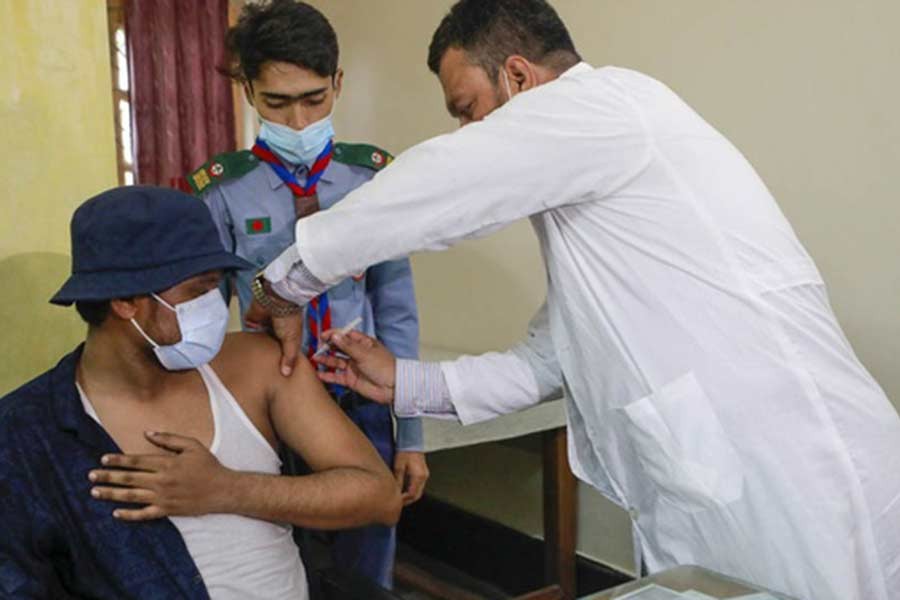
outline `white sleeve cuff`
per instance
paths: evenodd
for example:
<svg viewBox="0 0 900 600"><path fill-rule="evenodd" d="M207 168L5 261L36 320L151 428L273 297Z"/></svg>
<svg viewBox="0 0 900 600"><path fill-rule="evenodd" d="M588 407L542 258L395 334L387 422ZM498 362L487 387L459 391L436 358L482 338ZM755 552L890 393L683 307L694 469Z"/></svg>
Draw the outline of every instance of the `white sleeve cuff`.
<svg viewBox="0 0 900 600"><path fill-rule="evenodd" d="M295 264L301 261L300 255L298 250L296 244L291 244L264 269L264 277L272 284L280 282L286 277Z"/></svg>
<svg viewBox="0 0 900 600"><path fill-rule="evenodd" d="M269 281L274 292L284 299L302 306L326 290L326 286L307 269L303 262L295 262L284 277L279 280L269 279L269 268L277 277L281 272L283 266L292 256L288 255L286 251L268 266L264 274L265 278Z"/></svg>

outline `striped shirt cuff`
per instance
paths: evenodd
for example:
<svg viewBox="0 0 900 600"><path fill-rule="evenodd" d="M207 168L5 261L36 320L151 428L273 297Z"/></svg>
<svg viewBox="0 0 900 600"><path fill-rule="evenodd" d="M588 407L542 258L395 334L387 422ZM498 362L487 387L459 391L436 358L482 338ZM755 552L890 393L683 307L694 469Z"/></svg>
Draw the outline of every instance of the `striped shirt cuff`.
<svg viewBox="0 0 900 600"><path fill-rule="evenodd" d="M446 416L455 415L455 410L452 404L448 387L439 363L435 362L421 362L413 360L398 359L396 363L394 409L396 416L402 418L425 416Z"/></svg>

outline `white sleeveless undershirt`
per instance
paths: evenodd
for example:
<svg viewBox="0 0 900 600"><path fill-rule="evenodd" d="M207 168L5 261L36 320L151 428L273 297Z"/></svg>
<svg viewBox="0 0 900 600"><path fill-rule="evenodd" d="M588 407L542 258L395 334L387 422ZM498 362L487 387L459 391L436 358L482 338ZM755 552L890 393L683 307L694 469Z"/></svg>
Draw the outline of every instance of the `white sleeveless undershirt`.
<svg viewBox="0 0 900 600"><path fill-rule="evenodd" d="M292 528L288 525L231 514L210 514L196 517L169 517L180 532L188 550L203 578L212 600L308 600L308 591L305 570L292 537ZM210 450L224 466L233 470L275 474L280 472L281 462L273 449L243 411L232 395L208 365L198 369L208 392L214 424L214 434ZM90 401L79 386L78 390L86 413L101 423Z"/></svg>

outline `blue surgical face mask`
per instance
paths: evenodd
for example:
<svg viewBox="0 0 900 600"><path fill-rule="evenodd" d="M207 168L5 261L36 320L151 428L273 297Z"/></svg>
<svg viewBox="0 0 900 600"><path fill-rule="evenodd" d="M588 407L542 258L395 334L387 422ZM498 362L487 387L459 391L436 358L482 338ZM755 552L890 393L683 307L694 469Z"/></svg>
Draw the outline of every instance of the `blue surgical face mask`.
<svg viewBox="0 0 900 600"><path fill-rule="evenodd" d="M172 306L155 294L151 295L165 307L175 312L182 339L174 345L161 346L146 334L134 319L130 320L139 332L152 346L159 361L169 371L195 369L210 362L219 353L228 327L229 311L219 290L215 288L194 299Z"/></svg>
<svg viewBox="0 0 900 600"><path fill-rule="evenodd" d="M305 164L310 167L335 135L332 120L334 106L330 114L322 119L308 125L301 130L296 130L290 127L260 118L260 125L259 137L267 143L271 149L284 160L295 165Z"/></svg>

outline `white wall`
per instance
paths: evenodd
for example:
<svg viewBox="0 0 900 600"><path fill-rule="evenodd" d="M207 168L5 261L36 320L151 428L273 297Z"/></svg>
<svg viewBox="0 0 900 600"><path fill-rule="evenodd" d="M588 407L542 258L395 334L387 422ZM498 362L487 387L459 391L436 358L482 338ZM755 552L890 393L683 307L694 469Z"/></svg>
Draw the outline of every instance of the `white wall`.
<svg viewBox="0 0 900 600"><path fill-rule="evenodd" d="M900 235L896 234L900 220L900 116L900 35L900 3L895 0L754 0L559 0L555 2L585 59L595 65L613 64L641 70L669 84L745 153L766 181L822 271L836 311L856 351L896 403L900 402L900 305ZM330 17L340 36L347 85L336 118L340 138L374 142L398 152L422 139L455 127L444 112L439 86L424 64L430 35L451 2L409 0L320 2L314 2ZM518 338L544 293L544 277L535 242L526 224L518 224L492 238L414 260L425 345L467 351L502 348ZM434 455L432 490L440 496L532 533L539 531L536 474L537 454L488 446ZM630 537L625 516L589 490L581 490L579 548L588 555L630 568ZM510 502L503 489L534 496L534 502ZM497 479L516 473L521 486L497 486Z"/></svg>

